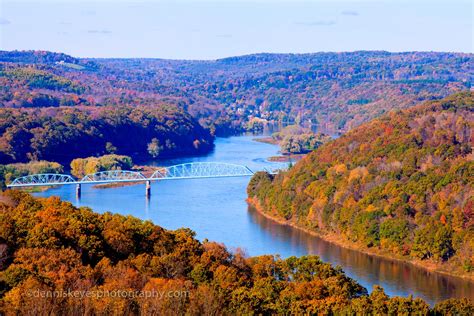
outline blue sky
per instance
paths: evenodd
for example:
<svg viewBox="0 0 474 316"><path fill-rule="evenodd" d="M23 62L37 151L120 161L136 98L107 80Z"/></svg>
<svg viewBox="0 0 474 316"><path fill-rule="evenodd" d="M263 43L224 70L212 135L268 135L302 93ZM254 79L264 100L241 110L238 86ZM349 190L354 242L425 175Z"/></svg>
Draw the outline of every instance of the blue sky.
<svg viewBox="0 0 474 316"><path fill-rule="evenodd" d="M320 0L308 1L237 0L205 1L178 0L170 1L146 1L101 0L92 2L57 0L29 0L0 0L0 50L17 50L33 49L63 52L80 57L149 57L183 59L210 59L262 52L287 53L303 53L325 51L381 50L396 51L440 51L473 52L473 9L471 0L427 0L397 1L393 0L339 1Z"/></svg>

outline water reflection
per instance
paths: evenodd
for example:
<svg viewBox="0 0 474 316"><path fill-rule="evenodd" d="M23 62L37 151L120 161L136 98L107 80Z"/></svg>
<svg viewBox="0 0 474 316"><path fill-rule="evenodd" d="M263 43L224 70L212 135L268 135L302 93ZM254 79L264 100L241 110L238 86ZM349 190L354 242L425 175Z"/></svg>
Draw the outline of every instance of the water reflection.
<svg viewBox="0 0 474 316"><path fill-rule="evenodd" d="M144 207L145 214L143 219L146 220L150 220L150 213L149 215L150 207L150 198L151 200L150 196L145 196L145 209Z"/></svg>
<svg viewBox="0 0 474 316"><path fill-rule="evenodd" d="M370 291L375 284L383 286L387 294L392 295L421 297L431 304L441 300L453 297L466 297L474 299L474 284L452 277L430 272L412 265L368 255L352 250L336 246L317 237L291 227L277 223L258 213L253 207L249 207L248 215L250 219L275 239L288 244L291 248L290 253L302 253L318 255L324 262L330 262L334 265L340 265L349 276L355 279Z"/></svg>
<svg viewBox="0 0 474 316"><path fill-rule="evenodd" d="M105 189L94 189L92 185L83 185L81 201L76 199L74 187L66 185L35 194L41 196L56 195L79 206L87 206L98 212L110 211L147 220L168 229L176 229L182 227L189 227L197 233L197 238L201 240L205 238L223 243L230 248L242 247L250 256L268 254L279 254L283 257L317 254L325 261L342 267L346 273L371 291L373 284L382 285L390 295L407 296L411 294L425 299L430 303L451 297L474 297L473 285L462 280L431 273L409 265L373 257L338 247L296 229L278 224L265 218L248 207L246 201L246 187L250 178L220 178L153 182L151 190L151 198L145 199L145 184ZM216 161L245 165L254 170L275 167L265 159L278 154L278 146L252 141L254 135L216 139L216 149L206 156L155 161L156 165L168 165L196 161Z"/></svg>

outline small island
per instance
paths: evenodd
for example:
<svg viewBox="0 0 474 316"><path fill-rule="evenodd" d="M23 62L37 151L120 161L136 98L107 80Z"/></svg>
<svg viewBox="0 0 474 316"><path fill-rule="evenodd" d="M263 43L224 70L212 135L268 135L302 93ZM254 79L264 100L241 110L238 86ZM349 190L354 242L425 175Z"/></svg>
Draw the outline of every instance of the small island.
<svg viewBox="0 0 474 316"><path fill-rule="evenodd" d="M271 137L259 138L255 140L257 141L272 144L276 144L280 146L281 156L273 156L268 158L269 161L284 162L288 162L297 161L304 157L306 154L318 148L323 144L333 139L330 136L323 133L314 133L311 129L296 125L288 125L280 131L272 134Z"/></svg>

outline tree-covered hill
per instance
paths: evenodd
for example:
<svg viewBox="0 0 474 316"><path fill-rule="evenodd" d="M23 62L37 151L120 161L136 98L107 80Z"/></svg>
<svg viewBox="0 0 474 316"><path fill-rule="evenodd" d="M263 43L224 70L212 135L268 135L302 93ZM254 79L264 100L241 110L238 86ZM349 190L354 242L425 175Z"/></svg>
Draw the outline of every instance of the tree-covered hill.
<svg viewBox="0 0 474 316"><path fill-rule="evenodd" d="M339 138L322 146L308 155L287 172L274 176L262 172L253 177L248 188L249 199L263 212L318 233L322 236L353 247L417 262L426 267L433 266L440 270L474 278L474 165L473 152L474 130L474 93L466 92L453 95L441 100L424 103L409 110L396 111L358 127Z"/></svg>
<svg viewBox="0 0 474 316"><path fill-rule="evenodd" d="M58 62L66 62L72 64L79 64L81 63L80 59L73 57L63 53L57 53L45 51L0 51L0 62L16 63L27 64L54 64Z"/></svg>
<svg viewBox="0 0 474 316"><path fill-rule="evenodd" d="M204 124L217 129L218 133L241 128L254 117L271 120L320 124L323 129L341 130L345 131L393 109L410 107L420 101L441 98L458 91L471 89L473 54L422 52L392 53L380 51L365 51L346 53L282 54L260 54L204 61L149 59L82 59L56 53L40 52L12 52L0 51L0 107L28 107L92 105L151 105L164 102L174 104L187 111Z"/></svg>
<svg viewBox="0 0 474 316"><path fill-rule="evenodd" d="M126 155L141 159L148 159L165 156L188 155L207 153L213 148L213 136L188 114L174 106L162 105L145 107L141 106L65 107L53 107L34 109L18 109L0 108L0 164L44 160L59 162L66 165L72 160L77 158L102 155L108 153L114 153Z"/></svg>
<svg viewBox="0 0 474 316"><path fill-rule="evenodd" d="M369 296L366 289L345 275L341 269L322 262L317 256L292 257L284 259L271 255L247 257L240 252L231 253L223 245L213 242L199 242L188 228L171 231L133 217L108 213L98 214L87 208L78 208L55 197L37 199L19 191L8 191L0 195L0 314L5 315L261 315L299 315L303 314L326 315L342 314L379 315L473 315L474 305L467 299L453 299L441 302L430 308L422 299L389 297L377 286Z"/></svg>

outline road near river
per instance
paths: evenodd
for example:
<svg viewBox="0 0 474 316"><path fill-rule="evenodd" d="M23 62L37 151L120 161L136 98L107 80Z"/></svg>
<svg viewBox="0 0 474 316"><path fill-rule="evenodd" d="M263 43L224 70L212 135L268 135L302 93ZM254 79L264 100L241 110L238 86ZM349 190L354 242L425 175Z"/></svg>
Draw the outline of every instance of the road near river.
<svg viewBox="0 0 474 316"><path fill-rule="evenodd" d="M65 186L51 189L35 195L40 196L56 195L79 206L87 206L98 212L108 211L132 215L142 219L151 220L156 224L168 229L176 229L182 227L189 227L197 233L197 238L201 240L206 239L223 243L231 249L242 248L250 256L266 254L278 254L283 257L313 254L320 256L324 261L341 266L346 273L371 291L373 285L381 285L389 295L421 297L431 304L452 297L465 297L474 298L474 284L456 278L428 272L414 266L370 256L354 251L339 247L296 229L276 223L264 217L248 206L246 202L246 187L250 178L227 178L169 181L156 182L152 184L152 194L149 200L145 199L144 184L106 189L96 189L84 184L81 199L76 200L74 186ZM267 162L266 158L277 155L278 146L253 141L254 136L237 136L228 138L217 138L215 150L207 156L155 161L150 164L159 165L171 165L188 162L200 162L207 161L231 163L245 165L254 170L258 170L264 167L276 167L276 163Z"/></svg>

